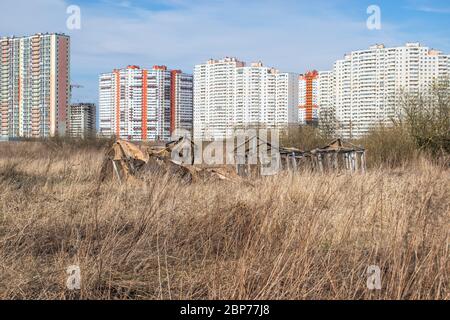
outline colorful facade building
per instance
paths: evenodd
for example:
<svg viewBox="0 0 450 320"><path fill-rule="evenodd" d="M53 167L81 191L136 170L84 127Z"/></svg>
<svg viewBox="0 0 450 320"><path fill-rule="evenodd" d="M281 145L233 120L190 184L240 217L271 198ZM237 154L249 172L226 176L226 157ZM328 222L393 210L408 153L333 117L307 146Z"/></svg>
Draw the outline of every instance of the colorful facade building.
<svg viewBox="0 0 450 320"><path fill-rule="evenodd" d="M170 70L165 66L155 66L151 69L143 69L137 66L129 66L124 69L117 69L110 73L102 74L99 80L99 91L100 95L99 106L99 135L104 136L114 136L133 141L168 141L177 129L192 131L193 103L193 82L192 75L186 74L178 70Z"/></svg>
<svg viewBox="0 0 450 320"><path fill-rule="evenodd" d="M311 71L299 77L299 123L303 125L317 125L318 121L318 111L319 107L318 98L318 85L319 73L316 71Z"/></svg>
<svg viewBox="0 0 450 320"><path fill-rule="evenodd" d="M43 138L52 137L57 135L62 136L66 134L67 110L70 98L70 38L62 34L38 34L31 36L18 38L14 37L0 38L0 139L27 138Z"/></svg>

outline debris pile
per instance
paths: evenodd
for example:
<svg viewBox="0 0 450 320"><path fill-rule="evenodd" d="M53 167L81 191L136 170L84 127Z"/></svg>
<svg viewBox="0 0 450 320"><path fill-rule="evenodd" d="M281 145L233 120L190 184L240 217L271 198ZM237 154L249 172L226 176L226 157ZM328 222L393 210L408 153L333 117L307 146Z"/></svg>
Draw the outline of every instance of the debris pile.
<svg viewBox="0 0 450 320"><path fill-rule="evenodd" d="M177 141L171 142L162 147L153 147L137 146L129 142L118 140L106 153L104 161L101 169L100 180L102 182L111 178L116 179L121 183L144 176L150 172L154 172L176 176L188 183L194 183L199 181L216 180L221 180L233 182L237 182L242 179L236 173L233 166L224 165L218 166L194 165L193 154L192 159L188 164L172 160L174 151L182 157L185 150L182 146L188 143L194 144L185 138L181 138Z"/></svg>

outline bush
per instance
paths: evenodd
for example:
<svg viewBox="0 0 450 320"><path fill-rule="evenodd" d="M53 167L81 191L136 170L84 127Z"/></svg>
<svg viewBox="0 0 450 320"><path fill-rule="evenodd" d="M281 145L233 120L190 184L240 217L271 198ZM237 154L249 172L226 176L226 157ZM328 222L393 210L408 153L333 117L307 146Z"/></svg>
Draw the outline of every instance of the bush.
<svg viewBox="0 0 450 320"><path fill-rule="evenodd" d="M399 125L397 125L390 127L386 127L380 126L374 129L365 137L356 141L355 144L364 146L367 151L367 163L369 167L375 167L386 166L392 168L404 165L417 157L419 153L415 145L413 140L405 129L405 128Z"/></svg>

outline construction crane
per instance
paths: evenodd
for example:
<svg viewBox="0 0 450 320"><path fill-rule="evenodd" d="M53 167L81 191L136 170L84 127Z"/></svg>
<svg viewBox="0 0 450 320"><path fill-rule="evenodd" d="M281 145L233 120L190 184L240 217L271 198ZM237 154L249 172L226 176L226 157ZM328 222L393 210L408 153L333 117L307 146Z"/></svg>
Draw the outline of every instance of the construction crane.
<svg viewBox="0 0 450 320"><path fill-rule="evenodd" d="M72 103L72 93L74 88L80 89L85 87L84 86L77 84L71 84L70 87L70 100Z"/></svg>
<svg viewBox="0 0 450 320"><path fill-rule="evenodd" d="M76 84L71 84L70 86L71 90L74 88L84 88L84 86Z"/></svg>

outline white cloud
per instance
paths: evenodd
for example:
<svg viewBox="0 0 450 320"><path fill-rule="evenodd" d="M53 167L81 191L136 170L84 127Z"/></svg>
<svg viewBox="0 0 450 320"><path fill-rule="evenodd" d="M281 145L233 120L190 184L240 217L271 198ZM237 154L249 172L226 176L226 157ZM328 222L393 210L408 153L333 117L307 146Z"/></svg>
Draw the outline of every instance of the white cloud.
<svg viewBox="0 0 450 320"><path fill-rule="evenodd" d="M68 6L63 0L37 0L33 1L25 0L2 0L0 4L0 10L2 17L0 20L0 36L13 35L19 36L34 33L50 31L55 32L64 32L67 18L66 10Z"/></svg>

